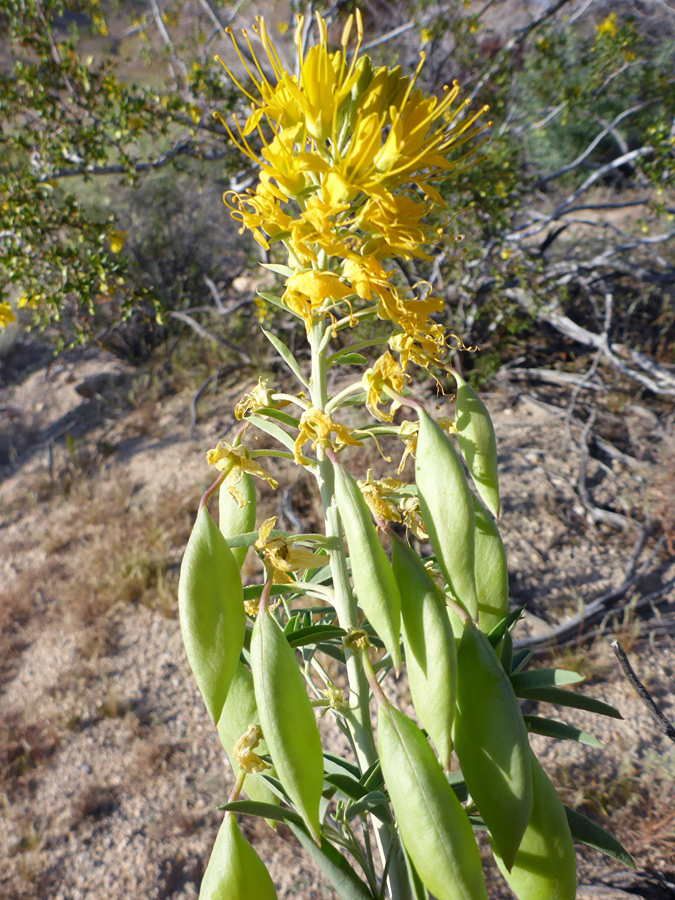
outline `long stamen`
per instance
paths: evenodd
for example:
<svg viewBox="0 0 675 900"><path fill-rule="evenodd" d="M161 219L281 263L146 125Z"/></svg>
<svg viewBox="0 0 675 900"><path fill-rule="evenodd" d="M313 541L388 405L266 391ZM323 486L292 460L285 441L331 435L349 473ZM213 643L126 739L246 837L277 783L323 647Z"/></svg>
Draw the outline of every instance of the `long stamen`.
<svg viewBox="0 0 675 900"><path fill-rule="evenodd" d="M244 69L255 85L261 95L262 95L262 87L251 70L238 45L232 29L227 27L226 32L230 38L236 53ZM246 31L244 29L243 34L244 38L247 39Z"/></svg>
<svg viewBox="0 0 675 900"><path fill-rule="evenodd" d="M281 61L275 46L269 35L264 18L260 17L256 17L256 25L254 29L258 35L267 54L278 81L281 80L285 72L284 66Z"/></svg>
<svg viewBox="0 0 675 900"><path fill-rule="evenodd" d="M225 63L220 56L216 55L213 59L222 65L230 78L241 92L256 106L261 106L260 99L255 97L247 91L231 70Z"/></svg>

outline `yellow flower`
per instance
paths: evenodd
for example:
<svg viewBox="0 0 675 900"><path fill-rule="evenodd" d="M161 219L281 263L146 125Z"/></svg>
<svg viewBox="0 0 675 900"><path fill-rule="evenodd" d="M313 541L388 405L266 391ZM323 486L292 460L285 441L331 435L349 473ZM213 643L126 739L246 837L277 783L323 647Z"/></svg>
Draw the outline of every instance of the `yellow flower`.
<svg viewBox="0 0 675 900"><path fill-rule="evenodd" d="M400 403L389 396L384 389L388 388L399 394L408 378L401 368L388 351L377 359L373 367L366 370L363 376L363 386L367 393L366 404L367 408L373 417L385 422L392 421L396 410L400 407ZM387 403L391 402L390 412L386 412L378 407L381 402Z"/></svg>
<svg viewBox="0 0 675 900"><path fill-rule="evenodd" d="M120 252L127 241L128 233L124 231L113 230L109 236L111 251L116 254Z"/></svg>
<svg viewBox="0 0 675 900"><path fill-rule="evenodd" d="M430 316L439 309L438 298L423 302L398 289L382 263L389 258L431 259L430 249L441 242L446 222L431 221L433 211L445 204L434 182L468 166L466 158L487 124L478 123L485 108L469 113L457 83L445 87L441 96L425 96L416 84L425 56L411 77L403 76L399 67L374 69L369 57L358 57L364 29L358 11L347 20L339 51L329 52L326 21L317 15L318 43L305 51L305 20L299 16L294 38L299 58L298 75L286 70L261 17L254 29L263 49L258 58L250 36L243 31L243 53L229 30L236 53L252 86L247 90L229 68L225 69L253 106L245 123L231 126L219 118L243 153L261 166L259 185L240 194L223 198L243 229L251 230L257 242L267 250L272 240L284 241L294 273L289 277L283 298L286 306L304 321L308 330L316 320L331 315L336 304L357 302L376 303L378 316L397 325L396 346L404 370L409 360L426 366L441 359L446 349L442 329ZM351 31L356 30L356 45L349 50Z"/></svg>
<svg viewBox="0 0 675 900"><path fill-rule="evenodd" d="M303 319L308 331L311 327L314 315L322 310L326 310L352 294L352 290L341 282L335 274L327 271L323 272L310 270L305 272L297 272L290 276L282 300L291 312Z"/></svg>
<svg viewBox="0 0 675 900"><path fill-rule="evenodd" d="M0 328L4 328L9 324L17 320L9 302L4 301L0 303Z"/></svg>
<svg viewBox="0 0 675 900"><path fill-rule="evenodd" d="M244 472L252 475L268 482L274 490L278 487L277 481L268 474L256 460L250 458L250 453L247 447L230 445L227 441L221 440L215 449L207 451L207 461L209 465L213 465L220 471L228 472L225 482L232 497L240 508L244 506L246 501L242 493L238 490L237 486Z"/></svg>
<svg viewBox="0 0 675 900"><path fill-rule="evenodd" d="M612 12L604 18L596 27L596 32L598 36L602 36L615 37L619 30L618 18L616 12Z"/></svg>
<svg viewBox="0 0 675 900"><path fill-rule="evenodd" d="M429 43L433 38L433 33L430 29L426 28L422 28L420 34L420 39L422 45Z"/></svg>
<svg viewBox="0 0 675 900"><path fill-rule="evenodd" d="M319 445L339 450L345 445L362 446L362 442L355 439L347 427L335 422L325 413L317 407L311 407L302 414L300 421L300 431L296 440L294 449L296 464L307 465L307 461L302 454L302 449L307 442L311 442L314 449ZM330 437L333 433L337 436L333 441Z"/></svg>
<svg viewBox="0 0 675 900"><path fill-rule="evenodd" d="M292 583L294 580L290 573L319 567L326 563L326 555L315 553L308 548L302 546L294 547L293 542L298 539L291 536L270 538L270 534L277 520L276 516L264 520L259 530L259 536L253 547L262 555L267 571L272 574L273 583Z"/></svg>

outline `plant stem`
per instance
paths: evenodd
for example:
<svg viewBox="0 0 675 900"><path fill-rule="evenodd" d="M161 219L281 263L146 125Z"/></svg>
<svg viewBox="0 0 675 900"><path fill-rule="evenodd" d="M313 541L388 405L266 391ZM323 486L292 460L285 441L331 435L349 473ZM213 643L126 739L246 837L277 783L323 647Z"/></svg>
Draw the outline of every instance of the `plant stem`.
<svg viewBox="0 0 675 900"><path fill-rule="evenodd" d="M338 538L338 547L328 551L335 595L333 600L340 626L345 630L358 625L356 603L351 589L343 546L343 537L334 495L334 477L332 465L319 448L319 461L316 473L322 500L327 536ZM365 771L377 758L369 711L369 687L358 658L350 651L346 649L347 671L350 693L350 704L353 710L354 739L360 768ZM322 322L314 325L310 337L312 352L312 375L310 385L312 404L323 410L328 402L326 379L327 368L325 352L316 352L324 336L325 326Z"/></svg>
<svg viewBox="0 0 675 900"><path fill-rule="evenodd" d="M315 472L322 500L327 538L338 538L338 546L328 549L334 592L333 604L336 610L339 624L345 630L358 627L357 605L350 583L344 548L344 538L335 499L333 466L319 445L317 453L318 463ZM352 734L352 741L361 771L366 771L378 758L370 716L368 679L359 655L345 648L346 664L350 695L350 715L344 718ZM393 854L388 874L390 900L413 900L408 874L397 834L394 829L383 823L375 822L375 835L382 860ZM323 321L313 323L309 337L312 354L312 367L310 390L313 405L324 411L328 402L327 379L327 354L326 327Z"/></svg>

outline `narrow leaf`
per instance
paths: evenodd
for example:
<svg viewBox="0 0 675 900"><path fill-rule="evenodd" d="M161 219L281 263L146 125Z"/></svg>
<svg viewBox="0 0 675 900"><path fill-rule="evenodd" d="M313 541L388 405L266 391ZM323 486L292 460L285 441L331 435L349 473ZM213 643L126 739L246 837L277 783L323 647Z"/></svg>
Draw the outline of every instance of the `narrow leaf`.
<svg viewBox="0 0 675 900"><path fill-rule="evenodd" d="M225 803L216 807L220 810L227 811L277 821L295 824L302 827L303 822L302 818L298 813L293 810L269 803L247 800L238 800Z"/></svg>
<svg viewBox="0 0 675 900"><path fill-rule="evenodd" d="M262 328L264 334L282 358L299 381L306 387L308 387L308 382L304 377L295 358L288 347L274 334Z"/></svg>
<svg viewBox="0 0 675 900"><path fill-rule="evenodd" d="M294 453L295 442L291 435L290 435L279 426L274 423L256 415L246 416L246 420L281 443L290 451Z"/></svg>
<svg viewBox="0 0 675 900"><path fill-rule="evenodd" d="M524 718L529 731L560 740L573 740L577 742L598 748L604 747L592 734L583 731L571 725L553 720L525 714Z"/></svg>
<svg viewBox="0 0 675 900"><path fill-rule="evenodd" d="M326 775L325 780L339 790L348 800L360 800L368 791L355 779L344 773L335 773Z"/></svg>
<svg viewBox="0 0 675 900"><path fill-rule="evenodd" d="M329 366L337 363L344 364L362 365L368 362L367 358L358 353L350 352L337 357L334 356L329 362Z"/></svg>
<svg viewBox="0 0 675 900"><path fill-rule="evenodd" d="M572 835L575 840L590 846L611 857L621 862L633 870L637 868L633 858L616 838L583 814L566 806L565 810Z"/></svg>
<svg viewBox="0 0 675 900"><path fill-rule="evenodd" d="M511 676L511 681L516 694L521 690L543 687L551 687L559 685L572 684L578 683L584 680L584 676L572 671L552 668L543 668L541 669L533 669L526 672L521 672Z"/></svg>
<svg viewBox="0 0 675 900"><path fill-rule="evenodd" d="M256 409L256 414L266 416L297 429L300 427L300 420L297 418L281 410L271 407L260 407Z"/></svg>
<svg viewBox="0 0 675 900"><path fill-rule="evenodd" d="M361 799L347 806L345 813L348 819L353 818L358 815L370 812L383 822L391 822L392 818L389 809L389 800L387 795L380 791L372 791L363 796Z"/></svg>
<svg viewBox="0 0 675 900"><path fill-rule="evenodd" d="M528 699L574 708L582 709L602 715L622 719L622 715L615 707L593 698L556 687L538 687L519 691L519 698Z"/></svg>
<svg viewBox="0 0 675 900"><path fill-rule="evenodd" d="M277 274L281 275L285 277L289 277L296 271L288 266L282 264L268 263L260 263L261 267L265 268Z"/></svg>
<svg viewBox="0 0 675 900"><path fill-rule="evenodd" d="M327 773L343 772L347 772L356 779L360 777L360 772L357 766L339 756L328 752L324 752L324 768Z"/></svg>
<svg viewBox="0 0 675 900"><path fill-rule="evenodd" d="M332 625L324 625L319 624L297 629L293 633L288 635L288 640L292 647L297 647L318 643L335 638L342 638L346 633L342 628Z"/></svg>
<svg viewBox="0 0 675 900"><path fill-rule="evenodd" d="M375 900L373 894L349 864L344 856L323 837L319 848L306 831L302 827L289 823L290 828L306 851L336 889L342 900Z"/></svg>

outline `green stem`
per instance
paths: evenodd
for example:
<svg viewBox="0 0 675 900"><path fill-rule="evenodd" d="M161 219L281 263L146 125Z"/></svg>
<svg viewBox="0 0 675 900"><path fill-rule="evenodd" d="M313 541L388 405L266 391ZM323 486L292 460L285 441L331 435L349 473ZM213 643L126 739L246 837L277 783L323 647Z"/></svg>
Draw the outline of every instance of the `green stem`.
<svg viewBox="0 0 675 900"><path fill-rule="evenodd" d="M358 627L357 604L351 587L343 545L343 535L335 498L333 465L318 446L318 463L315 472L321 495L327 536L338 538L339 547L329 549L329 558L335 594L333 601L339 624L345 630ZM350 713L344 717L352 736L352 741L360 768L363 772L378 759L370 713L370 696L368 680L361 660L358 655L345 648L346 664L350 695ZM375 822L375 834L382 859L394 854L388 874L390 900L413 900L408 874L397 834L389 825ZM327 381L327 347L325 321L314 321L309 336L312 353L312 369L310 385L311 399L314 406L324 411L328 402Z"/></svg>
<svg viewBox="0 0 675 900"><path fill-rule="evenodd" d="M319 449L319 460L316 473L321 495L326 527L326 536L338 538L339 544L338 549L330 549L328 553L335 595L333 600L340 625L345 630L358 625L356 603L351 589L343 546L343 537L334 495L334 478L332 465ZM378 758L370 720L368 684L358 658L346 649L347 672L350 691L350 705L353 709L354 737L360 767L364 771ZM326 351L317 352L325 336L325 323L314 323L309 337L312 350L312 375L310 385L312 404L323 410L328 403Z"/></svg>

